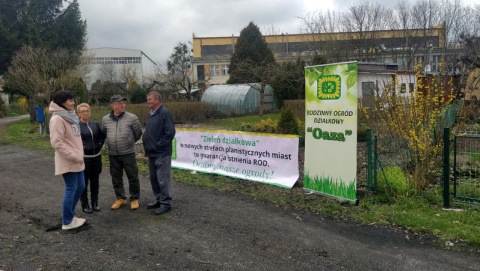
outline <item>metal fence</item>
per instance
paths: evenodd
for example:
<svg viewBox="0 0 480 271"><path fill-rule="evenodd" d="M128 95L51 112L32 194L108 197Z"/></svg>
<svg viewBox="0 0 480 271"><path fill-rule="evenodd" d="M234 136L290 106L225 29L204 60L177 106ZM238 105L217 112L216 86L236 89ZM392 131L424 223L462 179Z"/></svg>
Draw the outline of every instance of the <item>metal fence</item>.
<svg viewBox="0 0 480 271"><path fill-rule="evenodd" d="M453 157L453 172L448 171L449 179L451 179L449 175L453 175L453 182L449 181L448 185L445 183L444 189L452 191L448 194L453 195L453 199L467 203L480 204L480 134L466 133L454 134Z"/></svg>
<svg viewBox="0 0 480 271"><path fill-rule="evenodd" d="M463 133L451 134L450 128L445 128L443 140L444 142L443 163L442 168L432 168L433 173L433 179L428 181L434 184L439 184L443 186L443 191L444 207L449 209L451 200L456 202L480 205L480 133ZM366 186L369 191L378 192L395 195L402 192L402 185L408 183L408 169L410 165L406 164L409 148L407 143L395 138L374 134L368 129L366 135L366 163L365 172Z"/></svg>
<svg viewBox="0 0 480 271"><path fill-rule="evenodd" d="M366 185L369 191L387 193L393 195L397 193L405 192L404 190L408 189L408 176L405 172L405 170L408 166L406 157L408 156L408 143L398 138L394 138L390 135L386 135L372 134L371 129L367 129L366 136Z"/></svg>

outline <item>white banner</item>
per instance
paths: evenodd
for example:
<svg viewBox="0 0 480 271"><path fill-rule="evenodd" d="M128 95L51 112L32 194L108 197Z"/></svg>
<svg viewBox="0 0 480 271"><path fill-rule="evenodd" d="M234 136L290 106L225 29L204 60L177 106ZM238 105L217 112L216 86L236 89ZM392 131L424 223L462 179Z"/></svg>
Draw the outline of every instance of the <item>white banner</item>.
<svg viewBox="0 0 480 271"><path fill-rule="evenodd" d="M269 134L215 130L202 130L178 128L173 144L172 167L182 169L194 170L200 172L217 174L237 178L265 183L288 188L292 188L299 176L298 165L298 136L290 135Z"/></svg>

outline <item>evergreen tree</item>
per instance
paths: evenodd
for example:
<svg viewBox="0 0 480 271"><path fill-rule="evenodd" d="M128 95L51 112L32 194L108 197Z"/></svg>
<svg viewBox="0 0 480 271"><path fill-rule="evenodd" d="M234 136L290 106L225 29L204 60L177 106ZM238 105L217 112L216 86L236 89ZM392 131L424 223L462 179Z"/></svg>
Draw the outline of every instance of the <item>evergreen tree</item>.
<svg viewBox="0 0 480 271"><path fill-rule="evenodd" d="M284 62L280 65L278 65L277 70L274 74L274 77L270 84L275 91L275 93L282 106L284 100L303 99L305 92L305 75L304 77L305 62L299 58L295 62L293 61Z"/></svg>
<svg viewBox="0 0 480 271"><path fill-rule="evenodd" d="M23 45L53 49L64 48L78 56L71 61L78 61L85 44L86 28L86 22L81 20L79 5L77 0L73 0L68 6L63 7L64 0L0 0L0 74L3 74L7 69L15 52L19 50Z"/></svg>
<svg viewBox="0 0 480 271"><path fill-rule="evenodd" d="M137 85L131 90L130 101L133 104L138 104L145 103L146 101L146 99L147 91L138 85Z"/></svg>
<svg viewBox="0 0 480 271"><path fill-rule="evenodd" d="M229 70L230 76L226 84L249 83L261 82L263 80L258 76L258 72L253 72L251 67L255 67L258 71L258 67L267 67L275 62L272 51L268 47L258 27L251 21L240 33L240 35L234 48L234 52L232 55ZM248 66L244 64L248 62Z"/></svg>
<svg viewBox="0 0 480 271"><path fill-rule="evenodd" d="M288 134L297 135L299 134L299 130L298 123L293 112L291 108L285 108L285 107L281 110L281 114L280 119L277 126L278 132L281 134Z"/></svg>
<svg viewBox="0 0 480 271"><path fill-rule="evenodd" d="M71 52L76 53L78 57L80 57L85 46L86 40L86 32L87 28L86 21L82 20L78 0L73 0L63 11L54 22L53 27L45 34L45 40L49 42L48 47L53 48L64 48Z"/></svg>

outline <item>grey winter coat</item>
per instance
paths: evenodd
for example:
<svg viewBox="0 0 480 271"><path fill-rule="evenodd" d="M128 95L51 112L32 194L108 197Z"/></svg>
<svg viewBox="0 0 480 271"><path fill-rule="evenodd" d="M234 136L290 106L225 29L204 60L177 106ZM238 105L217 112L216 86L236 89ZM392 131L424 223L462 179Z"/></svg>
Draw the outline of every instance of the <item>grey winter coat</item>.
<svg viewBox="0 0 480 271"><path fill-rule="evenodd" d="M135 153L135 142L141 138L142 134L142 130L141 125L136 115L128 112L125 112L120 115L116 117L112 112L102 118L102 125L107 139L108 155L124 155L128 154Z"/></svg>

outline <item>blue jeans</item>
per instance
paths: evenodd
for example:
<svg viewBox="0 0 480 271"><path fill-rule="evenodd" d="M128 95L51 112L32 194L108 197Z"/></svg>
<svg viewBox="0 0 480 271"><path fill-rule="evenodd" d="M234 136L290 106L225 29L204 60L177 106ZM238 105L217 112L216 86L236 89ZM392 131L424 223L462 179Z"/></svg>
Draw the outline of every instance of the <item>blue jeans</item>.
<svg viewBox="0 0 480 271"><path fill-rule="evenodd" d="M171 206L170 184L171 172L171 155L166 157L149 157L149 175L153 193L157 201L159 201L161 205Z"/></svg>
<svg viewBox="0 0 480 271"><path fill-rule="evenodd" d="M83 171L79 172L72 172L64 173L63 176L65 184L65 192L63 200L62 211L62 224L66 225L71 223L75 214L75 208L85 188L84 173Z"/></svg>

